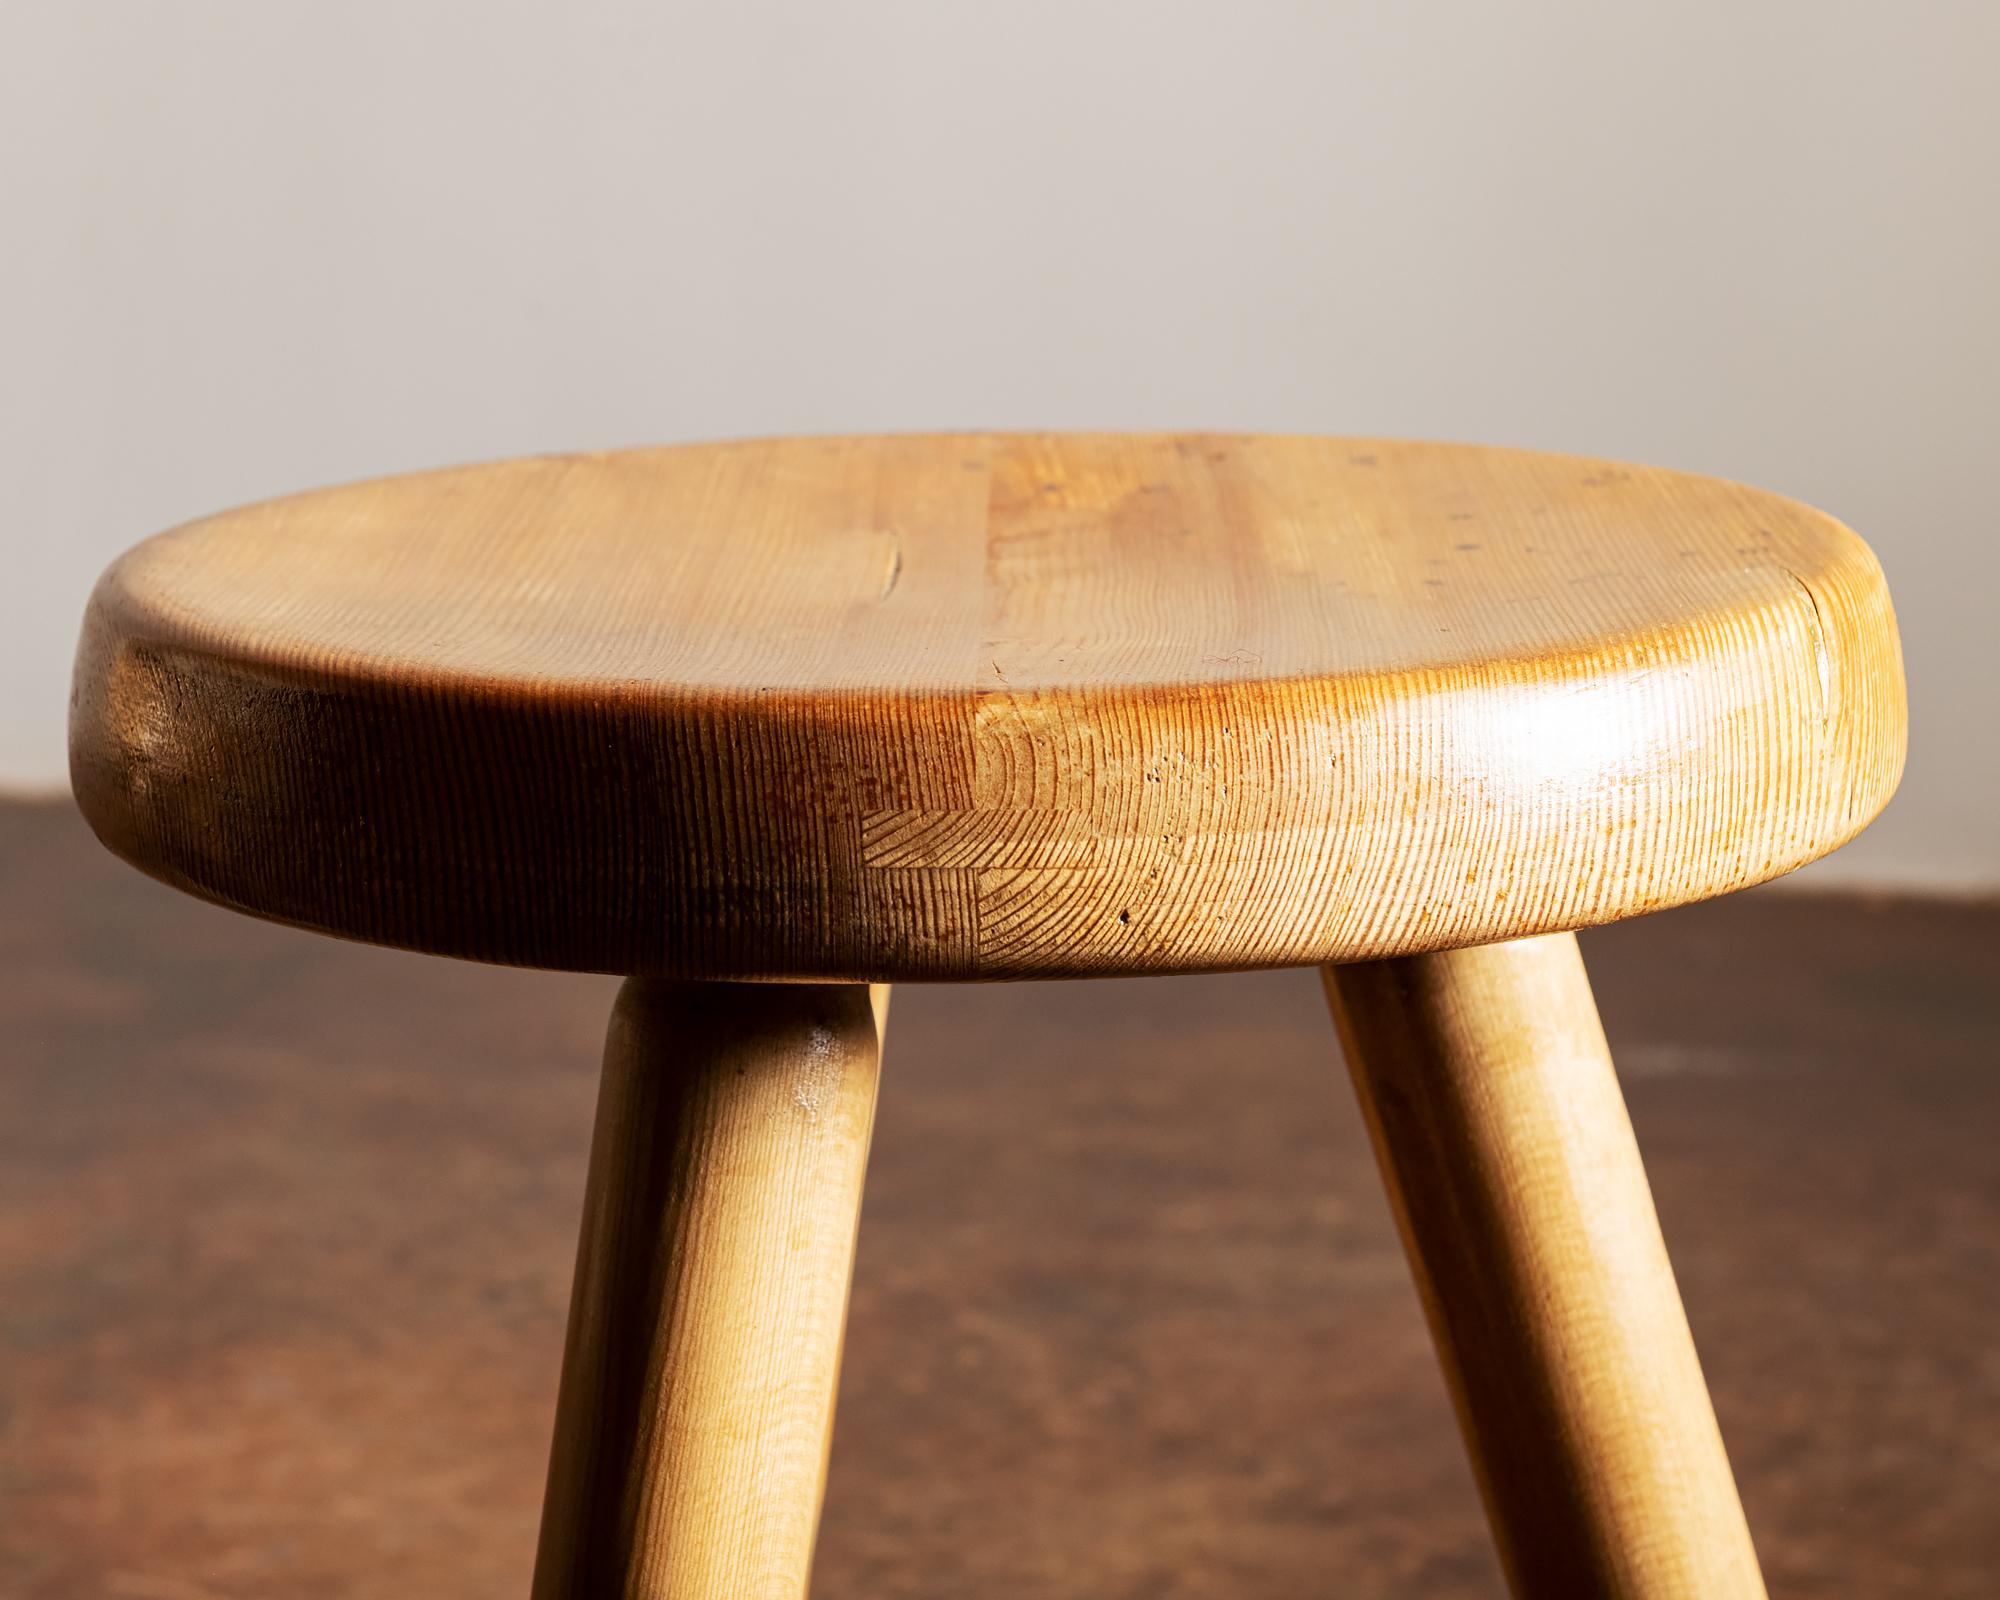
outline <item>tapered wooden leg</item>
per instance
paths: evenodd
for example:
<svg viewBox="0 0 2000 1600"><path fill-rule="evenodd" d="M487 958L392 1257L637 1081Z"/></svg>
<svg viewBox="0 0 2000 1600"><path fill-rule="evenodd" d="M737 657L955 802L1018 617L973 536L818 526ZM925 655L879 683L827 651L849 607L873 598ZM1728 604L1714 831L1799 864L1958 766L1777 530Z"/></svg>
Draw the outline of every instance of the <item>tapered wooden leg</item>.
<svg viewBox="0 0 2000 1600"><path fill-rule="evenodd" d="M1764 1595L1762 1581L1574 936L1565 934L1461 951L1325 969L1326 989L1451 1388L1507 1572L1519 1596L1726 1600Z"/></svg>
<svg viewBox="0 0 2000 1600"><path fill-rule="evenodd" d="M825 1471L887 992L862 986L700 984L630 979L619 994L607 1044L533 1594L537 1600L799 1600L806 1589Z"/></svg>

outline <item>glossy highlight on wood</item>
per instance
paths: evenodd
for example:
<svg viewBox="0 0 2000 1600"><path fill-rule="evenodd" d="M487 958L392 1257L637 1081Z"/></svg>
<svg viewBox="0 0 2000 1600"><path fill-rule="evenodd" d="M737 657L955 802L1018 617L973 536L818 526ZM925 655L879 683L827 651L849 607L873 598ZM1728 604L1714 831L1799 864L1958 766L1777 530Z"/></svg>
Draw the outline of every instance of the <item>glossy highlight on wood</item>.
<svg viewBox="0 0 2000 1600"><path fill-rule="evenodd" d="M1392 441L1224 435L969 434L749 441L504 462L325 490L211 517L144 543L108 571L90 604L71 716L74 790L98 834L128 860L180 887L255 914L375 942L524 965L689 977L910 980L1214 969L1383 957L1577 927L1740 888L1834 849L1880 810L1900 773L1905 729L1900 655L1880 568L1840 523L1780 496L1699 477L1565 456Z"/></svg>
<svg viewBox="0 0 2000 1600"><path fill-rule="evenodd" d="M1624 1600L1763 1600L1765 1590L1574 934L1324 970L1325 986L1513 1590L1525 1600L1568 1596Z"/></svg>

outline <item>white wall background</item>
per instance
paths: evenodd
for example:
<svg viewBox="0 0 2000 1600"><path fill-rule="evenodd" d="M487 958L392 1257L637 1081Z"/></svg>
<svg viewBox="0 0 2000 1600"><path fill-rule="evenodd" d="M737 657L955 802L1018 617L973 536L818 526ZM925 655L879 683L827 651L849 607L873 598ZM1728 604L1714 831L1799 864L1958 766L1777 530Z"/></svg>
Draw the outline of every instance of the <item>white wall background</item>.
<svg viewBox="0 0 2000 1600"><path fill-rule="evenodd" d="M942 426L1205 426L1446 436L1623 456L1743 478L1825 505L1868 535L1887 567L1905 626L1915 725L1906 787L1878 828L1818 872L1927 886L2000 886L2000 720L1992 639L2000 494L2000 7L1987 0L1686 0L1647 8L1570 0L1428 3L726 3L469 0L6 0L0 16L0 784L59 786L72 630L95 571L137 536L226 504L328 481L498 454L745 433Z"/></svg>

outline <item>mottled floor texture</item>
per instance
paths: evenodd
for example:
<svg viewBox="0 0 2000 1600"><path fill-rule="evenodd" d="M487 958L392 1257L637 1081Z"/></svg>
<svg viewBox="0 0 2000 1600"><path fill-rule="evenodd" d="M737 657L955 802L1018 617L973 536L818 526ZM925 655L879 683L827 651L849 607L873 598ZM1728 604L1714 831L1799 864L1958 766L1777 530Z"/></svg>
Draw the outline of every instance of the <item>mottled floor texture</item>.
<svg viewBox="0 0 2000 1600"><path fill-rule="evenodd" d="M185 901L103 856L65 806L0 805L0 1597L11 1600L525 1596L609 981L491 969L342 945ZM898 992L815 1592L818 1600L1496 1597L1501 1586L1416 1304L1311 973ZM2000 909L1759 892L1585 937L1696 1332L1774 1595L1991 1600L2000 1569Z"/></svg>

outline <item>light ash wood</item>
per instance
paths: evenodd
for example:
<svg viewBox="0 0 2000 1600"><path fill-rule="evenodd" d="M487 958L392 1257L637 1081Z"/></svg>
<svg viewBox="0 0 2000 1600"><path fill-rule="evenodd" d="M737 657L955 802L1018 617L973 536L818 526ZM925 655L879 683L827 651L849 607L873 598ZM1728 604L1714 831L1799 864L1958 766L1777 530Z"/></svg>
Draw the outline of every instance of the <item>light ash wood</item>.
<svg viewBox="0 0 2000 1600"><path fill-rule="evenodd" d="M1482 948L1325 969L1327 992L1450 1384L1506 1567L1518 1595L1641 1600L1752 1600L1765 1592L1574 935L1564 934Z"/></svg>
<svg viewBox="0 0 2000 1600"><path fill-rule="evenodd" d="M1732 889L1796 867L1853 835L1886 801L1902 765L1905 712L1898 645L1882 574L1862 542L1832 519L1779 496L1698 477L1563 456L1365 440L1187 435L965 435L760 441L509 462L339 488L222 514L145 543L109 570L92 600L76 676L72 745L76 795L107 844L150 872L227 905L353 937L518 964L711 977L962 978L1217 968L1375 957L1579 926Z"/></svg>
<svg viewBox="0 0 2000 1600"><path fill-rule="evenodd" d="M859 986L743 986L632 979L621 990L607 1046L534 1592L537 1600L798 1600L805 1592L824 1479L859 1208L876 1095L879 1032L888 996Z"/></svg>

